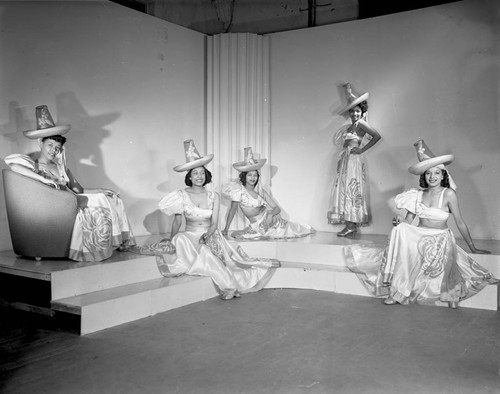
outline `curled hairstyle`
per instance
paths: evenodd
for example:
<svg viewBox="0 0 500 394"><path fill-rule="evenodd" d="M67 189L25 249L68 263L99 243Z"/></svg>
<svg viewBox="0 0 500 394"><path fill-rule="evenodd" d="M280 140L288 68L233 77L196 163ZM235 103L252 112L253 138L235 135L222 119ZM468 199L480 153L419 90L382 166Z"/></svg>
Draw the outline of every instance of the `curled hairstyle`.
<svg viewBox="0 0 500 394"><path fill-rule="evenodd" d="M247 172L241 172L239 175L239 179L242 185L245 186L246 186L246 178L249 171L245 171ZM257 185L260 178L260 174L259 171L256 171L257 175L257 180L254 186L256 186Z"/></svg>
<svg viewBox="0 0 500 394"><path fill-rule="evenodd" d="M449 188L450 187L449 178L447 170L443 169L441 170L442 172L443 178L441 181L440 185L444 187ZM420 187L423 188L428 188L428 184L425 178L425 171L424 173L420 175L419 184Z"/></svg>
<svg viewBox="0 0 500 394"><path fill-rule="evenodd" d="M202 167L205 171L205 181L203 185L204 186L212 181L212 174L208 169L203 166ZM185 184L189 187L193 186L192 185L191 176L193 169L190 169L187 173L185 177Z"/></svg>
<svg viewBox="0 0 500 394"><path fill-rule="evenodd" d="M44 137L42 138L42 142L43 142L48 139L50 139L60 143L62 147L64 145L66 141L66 137L59 135L52 135L54 136L50 136Z"/></svg>
<svg viewBox="0 0 500 394"><path fill-rule="evenodd" d="M368 110L368 102L365 100L359 103L355 106L349 110L349 112L353 109L357 107L359 107L361 110L362 114L365 114Z"/></svg>

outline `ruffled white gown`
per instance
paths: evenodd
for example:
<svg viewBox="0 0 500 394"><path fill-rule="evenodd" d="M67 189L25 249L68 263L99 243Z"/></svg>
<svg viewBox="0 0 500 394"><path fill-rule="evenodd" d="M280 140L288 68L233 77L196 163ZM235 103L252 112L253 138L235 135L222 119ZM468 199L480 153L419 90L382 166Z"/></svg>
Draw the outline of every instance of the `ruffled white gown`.
<svg viewBox="0 0 500 394"><path fill-rule="evenodd" d="M352 245L345 247L344 251L348 267L355 273L373 296L390 296L402 304L416 303L430 305L444 305L443 302L457 302L471 297L476 294L492 281L493 276L457 245L451 230L419 227L403 222L394 228L390 235L387 246L375 246ZM412 189L394 197L398 209L405 209L419 217L444 222L448 219L449 213L437 208L428 208L422 202L422 190Z"/></svg>
<svg viewBox="0 0 500 394"><path fill-rule="evenodd" d="M207 192L207 199L208 209L200 208L193 203L185 190L177 190L166 195L159 203L160 210L168 215L177 214L184 214L186 221L186 231L176 234L171 241L173 248L167 253L157 254L157 261L161 272L164 276L195 275L211 277L221 294L227 292L248 293L262 289L272 276L279 262L273 259L262 259L250 258L237 243L228 242L217 229L213 235L207 239L205 244L200 243L200 238L209 228L194 227L189 224L197 220L206 220L211 218L214 200L214 192Z"/></svg>
<svg viewBox="0 0 500 394"><path fill-rule="evenodd" d="M310 225L293 222L285 220L279 215L271 216L270 213L272 209L260 194L255 198L249 194L245 187L240 183L232 182L222 186L221 190L223 195L233 201L237 202L243 207L251 208L266 207L260 214L253 218L249 219L250 223L245 229L231 232L231 236L237 239L265 239L296 238L306 236L316 232Z"/></svg>

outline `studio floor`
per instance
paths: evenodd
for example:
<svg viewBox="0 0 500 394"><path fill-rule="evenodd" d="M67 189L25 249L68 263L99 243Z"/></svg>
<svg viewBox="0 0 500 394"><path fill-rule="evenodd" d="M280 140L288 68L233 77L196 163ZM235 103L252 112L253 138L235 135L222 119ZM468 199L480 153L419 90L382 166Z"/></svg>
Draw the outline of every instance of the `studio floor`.
<svg viewBox="0 0 500 394"><path fill-rule="evenodd" d="M215 393L219 394L258 393L500 393L500 312L461 308L454 310L442 307L410 306L385 306L378 299L310 290L265 290L228 301L215 298L84 336L51 327L50 322L8 310L0 310L0 368L2 393Z"/></svg>

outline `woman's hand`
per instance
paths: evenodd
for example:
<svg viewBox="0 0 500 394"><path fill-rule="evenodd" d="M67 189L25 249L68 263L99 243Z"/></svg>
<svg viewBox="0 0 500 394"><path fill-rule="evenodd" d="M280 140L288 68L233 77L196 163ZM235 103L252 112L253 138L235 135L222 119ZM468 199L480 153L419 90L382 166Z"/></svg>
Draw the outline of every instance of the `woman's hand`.
<svg viewBox="0 0 500 394"><path fill-rule="evenodd" d="M354 147L350 150L350 154L353 154L358 155L363 153L362 149L358 147Z"/></svg>
<svg viewBox="0 0 500 394"><path fill-rule="evenodd" d="M228 234L228 230L226 229L222 230L221 232L223 236L227 236Z"/></svg>
<svg viewBox="0 0 500 394"><path fill-rule="evenodd" d="M208 233L205 233L200 237L199 242L201 244L206 244L206 243L208 237Z"/></svg>
<svg viewBox="0 0 500 394"><path fill-rule="evenodd" d="M57 189L59 189L59 188L58 184L54 181L53 180L42 177L42 182L51 187L53 187Z"/></svg>

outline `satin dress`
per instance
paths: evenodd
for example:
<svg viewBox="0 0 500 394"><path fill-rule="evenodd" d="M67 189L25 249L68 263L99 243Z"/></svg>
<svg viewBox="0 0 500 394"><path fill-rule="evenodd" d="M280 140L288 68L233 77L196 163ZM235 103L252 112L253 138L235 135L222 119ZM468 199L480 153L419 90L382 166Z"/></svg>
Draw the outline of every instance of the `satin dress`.
<svg viewBox="0 0 500 394"><path fill-rule="evenodd" d="M207 192L207 208L197 207L191 200L188 193L184 190L177 190L166 195L159 203L160 210L167 215L178 214L184 214L186 222L185 231L177 234L171 240L173 247L171 253L157 254L157 260L161 273L165 276L194 275L211 277L216 286L221 294L228 292L248 293L262 289L272 276L276 268L280 265L278 261L273 259L259 259L249 257L237 243L227 241L217 229L204 243L200 243L200 238L210 227L191 226L193 222L203 220L208 221L212 216L214 200L214 192Z"/></svg>
<svg viewBox="0 0 500 394"><path fill-rule="evenodd" d="M223 195L238 203L244 208L255 208L264 207L261 213L254 217L249 218L250 224L244 229L231 232L231 236L237 239L265 239L296 238L306 236L316 231L309 225L292 222L285 220L278 214L273 217L270 213L272 209L263 197L259 194L255 199L241 183L232 182L222 186L221 190Z"/></svg>
<svg viewBox="0 0 500 394"><path fill-rule="evenodd" d="M449 302L456 302L472 297L489 284L493 277L486 269L481 266L457 245L453 234L450 229L440 229L416 226L403 222L392 230L387 246L375 246L351 245L344 248L347 265L356 274L372 295L381 297L390 296L402 304L417 303L427 305L444 305ZM429 208L422 203L422 190L412 189L394 197L397 209L405 209L415 214L417 218L423 218L441 223L447 223L449 213L441 209L444 191L441 194L438 208Z"/></svg>
<svg viewBox="0 0 500 394"><path fill-rule="evenodd" d="M349 153L352 148L361 146L363 138L358 135L353 129L353 124L348 129L341 133L337 138L343 147L337 166L335 182L331 192L329 207L327 214L328 224L341 224L347 221L362 225L366 225L369 221L368 205L367 200L367 186L365 165L362 158L362 155Z"/></svg>

